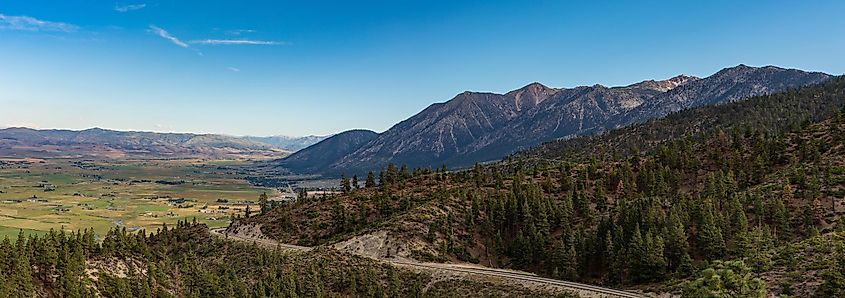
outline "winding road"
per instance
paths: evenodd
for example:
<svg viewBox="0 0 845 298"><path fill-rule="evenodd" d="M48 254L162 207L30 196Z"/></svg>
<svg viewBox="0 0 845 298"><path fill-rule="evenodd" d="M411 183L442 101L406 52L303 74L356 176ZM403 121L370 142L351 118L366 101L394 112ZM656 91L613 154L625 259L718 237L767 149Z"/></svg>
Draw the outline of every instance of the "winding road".
<svg viewBox="0 0 845 298"><path fill-rule="evenodd" d="M391 263L396 265L403 266L412 267L425 270L437 270L455 273L460 273L502 278L513 281L531 282L565 288L576 292L585 296L606 297L640 298L645 296L636 293L584 284L539 277L533 274L518 271L498 269L477 266L456 264L432 263L423 263L406 260L388 259L377 259L377 260ZM301 246L279 243L269 239L250 238L239 234L227 234L224 228L210 229L211 234L228 240L247 242L297 251L307 251L312 248Z"/></svg>

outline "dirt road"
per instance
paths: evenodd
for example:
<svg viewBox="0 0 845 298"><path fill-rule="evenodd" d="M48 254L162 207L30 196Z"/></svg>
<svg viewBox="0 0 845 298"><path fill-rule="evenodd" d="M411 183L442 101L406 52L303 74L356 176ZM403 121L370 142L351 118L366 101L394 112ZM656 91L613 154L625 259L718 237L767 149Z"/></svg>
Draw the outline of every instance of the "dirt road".
<svg viewBox="0 0 845 298"><path fill-rule="evenodd" d="M636 298L645 297L640 294L624 291L565 281L539 277L533 274L524 272L509 270L497 269L471 265L415 262L411 260L383 259L377 259L377 260L391 263L395 265L415 268L425 270L436 270L454 273L471 274L505 279L518 282L531 282L565 288L585 297L615 297ZM233 241L253 242L261 245L286 249L297 251L307 251L312 248L306 247L281 243L268 239L261 238L261 239L248 237L238 234L227 234L225 228L209 230L213 235Z"/></svg>

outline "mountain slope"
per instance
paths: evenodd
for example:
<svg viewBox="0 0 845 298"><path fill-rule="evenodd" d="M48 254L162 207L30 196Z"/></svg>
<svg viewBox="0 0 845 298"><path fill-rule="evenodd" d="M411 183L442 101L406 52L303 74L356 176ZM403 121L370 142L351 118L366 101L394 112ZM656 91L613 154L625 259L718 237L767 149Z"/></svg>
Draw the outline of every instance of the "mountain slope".
<svg viewBox="0 0 845 298"><path fill-rule="evenodd" d="M740 65L735 67L724 69L705 79L691 82L660 96L644 104L628 115L622 123L634 123L663 116L669 113L699 106L711 105L739 100L750 97L774 93L789 89L818 83L831 77L826 74L815 72L806 72L794 69L786 69L770 66L757 68L744 65Z"/></svg>
<svg viewBox="0 0 845 298"><path fill-rule="evenodd" d="M595 156L595 151L600 148L608 155L628 155L634 151L651 152L669 141L688 138L696 138L704 133L718 130L731 131L743 131L751 127L768 134L777 134L797 127L808 121L819 121L830 116L835 110L845 104L845 77L840 76L833 78L822 84L795 89L782 93L756 97L744 101L727 104L694 108L672 113L663 118L621 128L601 135L565 140L551 141L515 154L518 157L526 157L542 159L578 159L582 157Z"/></svg>
<svg viewBox="0 0 845 298"><path fill-rule="evenodd" d="M515 118L526 111L534 108L559 90L535 83L503 95L498 94L465 92L442 104L435 104L416 115L398 124L358 150L340 160L333 166L337 168L357 168L363 165L374 164L383 164L389 161L396 163L420 165L443 161L472 152L477 140L501 130Z"/></svg>
<svg viewBox="0 0 845 298"><path fill-rule="evenodd" d="M264 137L248 136L242 138L249 140L270 145L276 148L282 149L293 152L303 149L319 142L331 136L320 136L310 135L308 136L299 137L279 136L270 136Z"/></svg>
<svg viewBox="0 0 845 298"><path fill-rule="evenodd" d="M367 130L351 130L334 135L319 142L303 150L301 150L281 160L277 165L282 167L300 172L318 172L330 166L331 162L349 154L358 148L376 138L379 135L375 132Z"/></svg>
<svg viewBox="0 0 845 298"><path fill-rule="evenodd" d="M377 136L373 140L338 158L316 152L308 154L314 158L311 162L323 164L316 172L331 174L376 169L390 162L415 167L435 167L445 164L451 167L469 166L474 163L499 159L513 152L553 140L593 134L660 117L679 110L698 106L718 104L822 82L831 77L827 74L774 67L751 67L741 65L724 69L706 78L699 78L681 75L664 81L646 81L622 87L607 87L599 85L570 88L550 88L536 82L505 94L465 92L446 102L434 104ZM300 167L291 169L295 171L310 170ZM317 148L305 148L306 153Z"/></svg>
<svg viewBox="0 0 845 298"><path fill-rule="evenodd" d="M277 149L270 145L236 137L210 134L164 133L108 130L96 128L79 131L65 130L38 130L26 128L9 128L0 130L0 155L7 156L46 157L94 156L111 157L168 157L229 158L249 156L256 156L276 157L285 155L287 151Z"/></svg>
<svg viewBox="0 0 845 298"><path fill-rule="evenodd" d="M663 82L683 82L664 92L651 97L646 97L636 103L631 101L638 99L635 95L642 94L629 89L642 88L647 82L620 88L631 93L611 92L614 88L604 92L600 90L582 97L561 107L551 107L527 121L528 128L517 124L516 128L502 133L503 143L512 144L503 148L534 146L543 142L556 139L568 139L576 136L592 134L623 127L635 123L640 123L686 109L735 101L822 82L830 78L829 75L770 66L757 68L740 65L736 67L724 69L706 78L701 79L680 76ZM565 122L551 129L549 123L554 120ZM500 156L509 152L499 151ZM629 103L614 106L620 102ZM651 90L660 90L658 87Z"/></svg>

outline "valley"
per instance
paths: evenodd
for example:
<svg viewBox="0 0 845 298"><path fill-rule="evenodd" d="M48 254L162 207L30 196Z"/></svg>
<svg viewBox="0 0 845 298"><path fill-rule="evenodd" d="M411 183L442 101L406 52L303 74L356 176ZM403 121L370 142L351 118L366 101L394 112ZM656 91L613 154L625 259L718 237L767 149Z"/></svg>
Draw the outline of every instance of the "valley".
<svg viewBox="0 0 845 298"><path fill-rule="evenodd" d="M51 230L77 231L92 228L98 235L104 235L111 229L124 228L131 232L142 229L153 231L165 224L173 226L177 221L193 218L212 227L225 227L233 216L244 216L248 206L253 210L259 210L257 203L259 195L265 192L272 195L272 189L251 186L230 166L244 164L238 161L101 159L5 158L0 161L0 238L6 236L15 238L21 229L27 234L44 234Z"/></svg>

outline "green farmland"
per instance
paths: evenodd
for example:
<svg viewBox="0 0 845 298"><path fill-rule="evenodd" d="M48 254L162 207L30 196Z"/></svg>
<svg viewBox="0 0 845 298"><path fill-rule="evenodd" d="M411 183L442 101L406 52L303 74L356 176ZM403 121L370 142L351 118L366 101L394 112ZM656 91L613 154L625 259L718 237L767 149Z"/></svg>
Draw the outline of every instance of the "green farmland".
<svg viewBox="0 0 845 298"><path fill-rule="evenodd" d="M252 210L257 210L253 203L261 193L270 190L251 186L229 167L233 162L222 163L193 160L92 160L70 159L0 159L0 239L4 236L15 237L21 229L26 233L41 233L54 229L75 230L92 228L100 235L115 227L123 227L131 231L141 229L154 230L164 224L175 224L179 219L194 218L213 227L227 226L230 216L244 213L247 206Z"/></svg>

